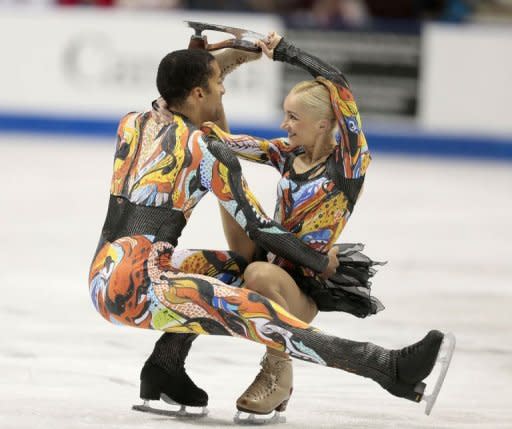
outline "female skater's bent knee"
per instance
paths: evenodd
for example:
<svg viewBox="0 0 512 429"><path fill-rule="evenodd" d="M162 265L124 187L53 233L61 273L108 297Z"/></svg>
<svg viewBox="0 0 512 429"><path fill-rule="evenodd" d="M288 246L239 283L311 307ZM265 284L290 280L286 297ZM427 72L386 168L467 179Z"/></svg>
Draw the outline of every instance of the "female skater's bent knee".
<svg viewBox="0 0 512 429"><path fill-rule="evenodd" d="M252 290L266 296L265 292L272 291L273 289L272 285L276 283L272 279L272 267L270 264L263 262L254 262L249 264L244 273L244 287L248 289Z"/></svg>

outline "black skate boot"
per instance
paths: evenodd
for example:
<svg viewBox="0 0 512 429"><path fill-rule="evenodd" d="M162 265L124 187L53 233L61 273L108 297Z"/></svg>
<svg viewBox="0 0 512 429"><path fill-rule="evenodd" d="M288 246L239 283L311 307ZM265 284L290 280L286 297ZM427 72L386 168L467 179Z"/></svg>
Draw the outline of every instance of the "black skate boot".
<svg viewBox="0 0 512 429"><path fill-rule="evenodd" d="M420 341L412 345L399 350L397 354L397 375L399 380L403 383L416 386L413 388L419 395L413 399L417 402L423 400L427 403L425 413L429 415L438 395L450 364L455 347L456 341L454 335L450 333L444 334L436 330L432 330ZM428 395L425 392L426 385L424 381L433 371L437 363L441 365L433 388Z"/></svg>
<svg viewBox="0 0 512 429"><path fill-rule="evenodd" d="M313 349L317 355L316 361L330 367L342 369L360 376L369 378L376 382L393 395L417 402L424 400L427 404L425 412L429 414L439 392L448 369L455 346L455 336L450 333L444 334L436 330L431 331L420 341L412 345L396 350L391 350L369 342L360 342L317 333L313 329L303 330L287 327L290 332L302 341L303 346ZM425 394L426 381L435 387L427 394ZM289 355L296 357L303 357L293 349ZM437 379L433 378L437 372Z"/></svg>
<svg viewBox="0 0 512 429"><path fill-rule="evenodd" d="M391 350L391 360L394 370L392 376L377 376L373 379L393 395L417 402L423 400L427 401L426 414L430 413L438 394L447 371L455 345L455 337L451 334L444 334L436 330L432 330L421 340L411 345L398 350ZM425 394L426 383L424 381L432 372L437 362L441 363L441 369L433 390L429 395Z"/></svg>
<svg viewBox="0 0 512 429"><path fill-rule="evenodd" d="M208 403L208 395L204 390L198 387L190 378L183 367L177 369L175 373L171 374L162 368L150 362L146 362L141 372L140 398L144 400L157 400L162 399L167 402L171 401L181 405L195 407L205 407Z"/></svg>
<svg viewBox="0 0 512 429"><path fill-rule="evenodd" d="M152 354L145 363L140 375L140 398L145 402L141 405L134 405L132 409L171 416L188 417L202 417L207 415L208 394L192 381L185 371L184 363L192 342L198 336L193 334L170 334L166 333L158 341ZM180 409L164 409L154 408L149 405L150 400L156 401L161 400ZM185 407L201 407L200 412L190 412Z"/></svg>
<svg viewBox="0 0 512 429"><path fill-rule="evenodd" d="M390 382L380 384L393 395L417 402L421 401L426 385L423 381L431 372L434 366L444 336L440 331L432 330L423 339L411 345L398 350L391 351L395 367L395 380Z"/></svg>

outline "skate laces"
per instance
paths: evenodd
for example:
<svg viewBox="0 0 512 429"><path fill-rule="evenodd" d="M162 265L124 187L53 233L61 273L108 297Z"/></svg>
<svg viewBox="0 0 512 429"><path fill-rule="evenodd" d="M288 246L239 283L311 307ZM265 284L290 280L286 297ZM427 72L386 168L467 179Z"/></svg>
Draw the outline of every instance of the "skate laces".
<svg viewBox="0 0 512 429"><path fill-rule="evenodd" d="M274 375L265 373L263 368L257 375L253 382L245 392L244 396L249 396L255 398L262 398L269 395L271 393L276 389L277 385L276 381L277 377Z"/></svg>
<svg viewBox="0 0 512 429"><path fill-rule="evenodd" d="M265 357L261 360L260 364L262 368L261 369L254 380L251 384L246 390L243 396L249 396L255 398L261 398L269 395L276 390L277 386L277 375L274 374L274 370L278 370L279 365L280 367L280 361L273 364L271 363Z"/></svg>
<svg viewBox="0 0 512 429"><path fill-rule="evenodd" d="M429 338L430 340L432 335L431 334L435 331L430 331L424 338L417 342L411 345L405 347L399 350L399 355L404 358L417 353L417 352L421 351L422 348L429 344Z"/></svg>
<svg viewBox="0 0 512 429"><path fill-rule="evenodd" d="M279 372L280 362L277 362L273 364L269 361L266 357L261 360L262 369L256 378L260 377L265 383L267 388L274 391L277 386L277 377L274 373L275 370Z"/></svg>
<svg viewBox="0 0 512 429"><path fill-rule="evenodd" d="M400 356L402 357L406 357L410 355L412 355L419 351L419 350L423 344L420 342L419 342L403 348L399 351Z"/></svg>

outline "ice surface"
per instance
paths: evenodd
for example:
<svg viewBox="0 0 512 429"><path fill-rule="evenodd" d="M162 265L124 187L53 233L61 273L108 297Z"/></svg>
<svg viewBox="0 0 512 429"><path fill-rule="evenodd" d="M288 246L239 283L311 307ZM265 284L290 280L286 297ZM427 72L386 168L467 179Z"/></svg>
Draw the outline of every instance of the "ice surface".
<svg viewBox="0 0 512 429"><path fill-rule="evenodd" d="M423 415L423 406L391 396L373 382L348 373L295 361L295 390L287 411L287 428L512 428L512 292L511 285L512 269L512 164L433 158L389 157L377 153L369 170L364 192L343 235L345 241L366 242L366 252L376 259L390 261L374 279L374 292L387 307L385 311L364 321L345 314L321 314L314 324L328 332L357 340L369 340L388 347L399 347L420 339L431 327L456 333L457 348L443 388L431 416ZM203 337L195 342L187 367L194 380L210 393L209 417L196 421L185 421L133 412L130 405L138 402L138 372L160 333L115 326L106 322L94 310L88 297L87 272L106 212L114 146L110 141L68 137L0 136L0 222L0 294L0 429L77 428L89 429L214 428L233 426L234 401L254 377L263 348L256 344L232 338ZM180 243L181 247L226 248L214 199L210 196L199 205ZM268 211L272 212L276 176L266 167L243 164L249 181Z"/></svg>

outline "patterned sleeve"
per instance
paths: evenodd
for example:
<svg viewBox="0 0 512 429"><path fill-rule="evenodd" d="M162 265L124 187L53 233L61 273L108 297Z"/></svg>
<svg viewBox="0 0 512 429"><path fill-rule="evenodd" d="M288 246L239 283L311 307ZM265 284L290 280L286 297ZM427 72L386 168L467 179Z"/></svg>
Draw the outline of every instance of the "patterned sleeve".
<svg viewBox="0 0 512 429"><path fill-rule="evenodd" d="M298 265L307 267L319 273L323 272L326 268L328 263L328 257L324 254L315 251L266 215L259 203L250 190L242 174L240 163L235 154L225 145L216 139L207 138L201 142L202 158L199 168L199 175L202 187L213 192L221 204L245 231L251 239L266 250L282 257Z"/></svg>
<svg viewBox="0 0 512 429"><path fill-rule="evenodd" d="M275 166L282 174L287 156L291 150L286 139L276 139L268 140L247 135L236 135L227 133L214 123L210 122L204 122L200 129L207 135L218 139L226 145L240 157L249 161Z"/></svg>
<svg viewBox="0 0 512 429"><path fill-rule="evenodd" d="M282 61L300 67L307 71L329 90L332 105L338 124L336 155L336 161L340 168L338 169L344 178L355 179L363 177L371 159L366 139L362 130L361 120L358 109L346 78L337 68L301 50L282 38L274 52L274 60Z"/></svg>

